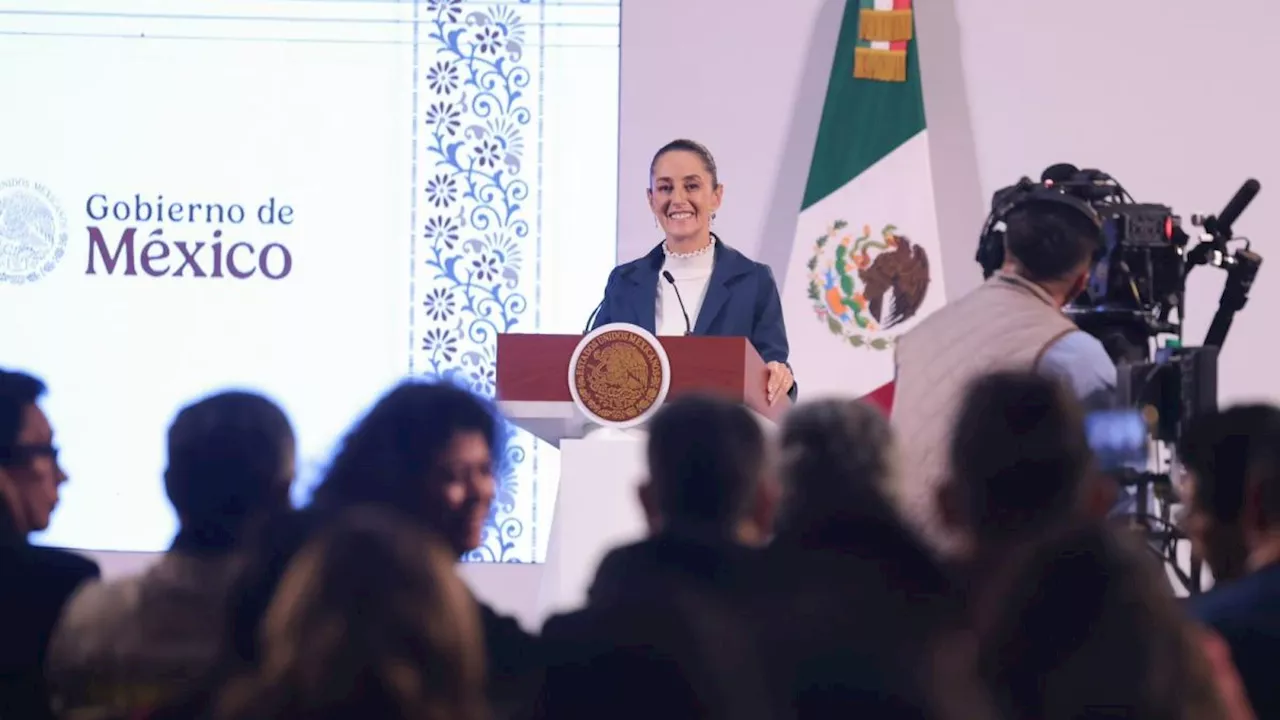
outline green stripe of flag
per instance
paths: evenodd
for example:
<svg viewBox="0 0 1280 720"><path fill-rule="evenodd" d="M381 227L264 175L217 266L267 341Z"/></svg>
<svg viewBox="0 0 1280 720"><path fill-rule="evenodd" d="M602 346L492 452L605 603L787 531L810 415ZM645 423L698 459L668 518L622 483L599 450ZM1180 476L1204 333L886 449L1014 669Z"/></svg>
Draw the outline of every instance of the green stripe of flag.
<svg viewBox="0 0 1280 720"><path fill-rule="evenodd" d="M874 8L874 0L847 0L801 210L810 207L860 174L912 137L926 128L915 32L907 45L907 82L880 82L853 78L854 49L859 45L859 10L863 7Z"/></svg>
<svg viewBox="0 0 1280 720"><path fill-rule="evenodd" d="M871 41L862 39L856 31L859 28L855 22L855 30L854 37L856 38L855 47L869 47L872 45ZM875 10L875 0L858 0L858 10ZM849 9L846 7L846 20L849 14ZM850 1L849 5L854 4ZM842 30L843 33L843 25Z"/></svg>

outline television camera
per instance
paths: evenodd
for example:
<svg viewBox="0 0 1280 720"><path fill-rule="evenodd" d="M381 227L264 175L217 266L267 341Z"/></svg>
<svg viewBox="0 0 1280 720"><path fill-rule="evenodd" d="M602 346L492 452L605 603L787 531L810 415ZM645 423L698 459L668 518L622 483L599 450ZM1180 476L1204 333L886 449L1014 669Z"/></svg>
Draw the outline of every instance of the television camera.
<svg viewBox="0 0 1280 720"><path fill-rule="evenodd" d="M1168 205L1137 203L1116 179L1099 170L1060 164L1046 168L1038 183L1027 178L995 193L976 256L987 278L1002 266L1004 259L1004 220L1016 210L1037 201L1061 202L1076 208L1100 229L1088 288L1064 310L1082 329L1099 339L1117 366L1117 405L1141 415L1151 434L1144 442L1146 462L1136 462L1133 455L1109 468L1126 488L1130 505L1121 511L1147 535L1152 545L1191 594L1201 588L1199 561L1193 559L1185 572L1177 559L1177 545L1185 539L1172 518L1177 496L1171 473L1177 470L1176 447L1191 418L1216 409L1218 356L1236 313L1244 307L1262 261L1246 237L1235 237L1233 225L1261 189L1257 179L1247 179L1218 215L1192 215L1190 224L1198 230L1195 240L1183 229L1181 219ZM1208 333L1200 347L1186 347L1183 342L1186 278L1195 267L1212 266L1227 272L1224 287ZM1098 428L1128 426L1113 419L1094 424Z"/></svg>

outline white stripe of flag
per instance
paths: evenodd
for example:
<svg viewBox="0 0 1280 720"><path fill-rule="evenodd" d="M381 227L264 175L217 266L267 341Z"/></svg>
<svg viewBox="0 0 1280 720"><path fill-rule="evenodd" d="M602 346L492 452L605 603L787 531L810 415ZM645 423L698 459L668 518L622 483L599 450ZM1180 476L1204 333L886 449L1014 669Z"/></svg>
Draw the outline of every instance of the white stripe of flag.
<svg viewBox="0 0 1280 720"><path fill-rule="evenodd" d="M874 10L894 10L894 0L874 0ZM872 49L887 50L891 49L891 42L874 41L869 44Z"/></svg>

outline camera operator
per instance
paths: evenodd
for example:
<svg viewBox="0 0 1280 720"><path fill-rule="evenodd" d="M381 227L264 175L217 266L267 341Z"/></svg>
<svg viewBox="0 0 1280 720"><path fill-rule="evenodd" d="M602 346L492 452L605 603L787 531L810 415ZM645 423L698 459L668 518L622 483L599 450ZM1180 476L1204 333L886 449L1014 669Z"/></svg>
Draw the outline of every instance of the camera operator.
<svg viewBox="0 0 1280 720"><path fill-rule="evenodd" d="M1184 521L1197 553L1208 562L1215 579L1215 589L1189 600L1192 614L1218 632L1227 643L1258 717L1280 717L1280 683L1275 683L1275 666L1280 657L1280 408L1268 405L1242 405L1200 417L1186 435L1182 444L1182 459L1189 481L1184 489L1187 510Z"/></svg>
<svg viewBox="0 0 1280 720"><path fill-rule="evenodd" d="M1103 243L1101 227L1087 206L1042 189L1015 201L1004 215L1004 261L999 271L980 287L936 312L897 340L896 373L892 420L902 444L903 463L896 495L904 512L940 550L956 549L938 519L936 496L941 481L948 474L947 449L955 417L964 392L976 378L996 370L1030 371L1061 379L1088 408L1111 405L1116 382L1116 369L1099 340L1081 331L1062 311L1087 285L1091 267Z"/></svg>

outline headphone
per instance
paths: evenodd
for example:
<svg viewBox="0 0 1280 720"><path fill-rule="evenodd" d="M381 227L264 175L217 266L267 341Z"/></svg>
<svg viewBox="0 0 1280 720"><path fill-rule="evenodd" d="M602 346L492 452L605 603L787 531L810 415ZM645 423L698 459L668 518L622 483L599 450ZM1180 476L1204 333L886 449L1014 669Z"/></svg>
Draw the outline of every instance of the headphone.
<svg viewBox="0 0 1280 720"><path fill-rule="evenodd" d="M983 226L975 259L983 268L984 278L988 278L1003 266L1005 251L1005 230L1003 226L1010 215L1033 204L1050 203L1071 208L1089 221L1096 230L1093 258L1095 263L1105 255L1107 242L1102 219L1090 205L1061 188L1052 180L1034 181L1024 176L1017 184L997 191L993 197L992 208Z"/></svg>

